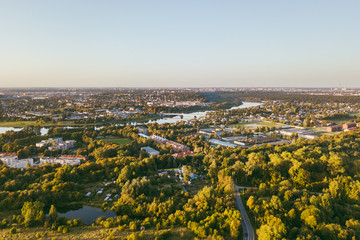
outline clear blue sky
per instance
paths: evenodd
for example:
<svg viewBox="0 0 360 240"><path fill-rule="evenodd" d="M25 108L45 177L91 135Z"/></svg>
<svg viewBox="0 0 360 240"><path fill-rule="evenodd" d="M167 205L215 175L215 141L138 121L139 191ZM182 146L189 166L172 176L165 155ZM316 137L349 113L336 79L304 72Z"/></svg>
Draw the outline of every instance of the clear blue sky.
<svg viewBox="0 0 360 240"><path fill-rule="evenodd" d="M58 0L2 0L0 6L0 87L340 87L360 87L360 0L335 1L331 0L231 0L226 1L198 0L130 0L126 1Z"/></svg>

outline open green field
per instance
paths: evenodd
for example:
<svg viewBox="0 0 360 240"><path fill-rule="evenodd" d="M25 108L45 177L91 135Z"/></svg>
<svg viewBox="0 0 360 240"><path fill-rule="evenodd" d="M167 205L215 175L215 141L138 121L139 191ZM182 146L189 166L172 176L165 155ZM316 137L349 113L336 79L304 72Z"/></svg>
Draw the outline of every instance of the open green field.
<svg viewBox="0 0 360 240"><path fill-rule="evenodd" d="M353 118L341 118L339 119L334 119L328 120L328 122L332 122L336 123L340 125L350 122L355 119Z"/></svg>
<svg viewBox="0 0 360 240"><path fill-rule="evenodd" d="M110 142L115 144L122 145L131 144L132 142L131 140L126 138L121 138L110 137L102 139L102 140L106 142Z"/></svg>
<svg viewBox="0 0 360 240"><path fill-rule="evenodd" d="M324 119L328 121L326 122L333 122L339 124L339 125L350 122L358 117L359 117L360 113L351 113L351 114L344 116L334 117L326 119Z"/></svg>
<svg viewBox="0 0 360 240"><path fill-rule="evenodd" d="M351 116L360 116L360 112L354 112L352 113L348 114Z"/></svg>
<svg viewBox="0 0 360 240"><path fill-rule="evenodd" d="M15 234L9 234L9 228L3 229L0 230L0 239L37 239L36 234L42 238L40 239L46 239L67 240L72 239L76 240L83 239L106 239L110 236L112 231L113 239L121 239L132 234L139 236L140 232L141 231L131 232L127 230L123 231L119 231L116 227L107 229L101 226L97 226L93 227L89 226L81 226L83 227L70 228L69 232L65 234L56 232L45 228L16 228L17 230ZM194 236L187 228L181 227L171 229L171 235L167 239L171 240L182 239L194 239ZM147 229L143 231L143 238L135 238L138 239L142 239L147 240L154 239L155 229ZM158 232L167 231L165 230L161 230Z"/></svg>

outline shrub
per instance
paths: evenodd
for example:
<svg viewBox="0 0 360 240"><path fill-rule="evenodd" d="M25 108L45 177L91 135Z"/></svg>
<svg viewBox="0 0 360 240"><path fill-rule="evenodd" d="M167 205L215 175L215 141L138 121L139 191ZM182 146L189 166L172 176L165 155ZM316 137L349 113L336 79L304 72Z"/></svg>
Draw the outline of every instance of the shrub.
<svg viewBox="0 0 360 240"><path fill-rule="evenodd" d="M14 227L12 227L9 231L10 234L15 234L16 232L16 228Z"/></svg>

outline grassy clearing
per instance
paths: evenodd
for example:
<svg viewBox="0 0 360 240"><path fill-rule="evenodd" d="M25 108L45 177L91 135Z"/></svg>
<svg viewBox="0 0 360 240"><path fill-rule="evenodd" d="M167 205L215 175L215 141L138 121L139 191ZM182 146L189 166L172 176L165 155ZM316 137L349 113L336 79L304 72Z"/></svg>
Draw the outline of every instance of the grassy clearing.
<svg viewBox="0 0 360 240"><path fill-rule="evenodd" d="M336 117L327 119L325 119L329 122L333 122L341 125L342 124L350 122L355 119L356 119L357 116L350 116L353 115L356 115L354 114L349 115L349 116ZM358 116L360 113L357 114Z"/></svg>
<svg viewBox="0 0 360 240"><path fill-rule="evenodd" d="M121 138L110 137L102 139L103 141L108 142L109 142L120 145L120 146L123 145L131 144L132 143L131 140L130 140L126 138Z"/></svg>
<svg viewBox="0 0 360 240"><path fill-rule="evenodd" d="M125 237L133 233L129 231L120 232L117 228L112 228L106 229L100 226L93 227L87 226L82 226L84 227L71 228L69 232L65 234L52 231L48 229L42 228L32 228L28 229L22 228L17 228L16 234L9 234L9 228L0 230L0 239L37 239L36 234L40 235L42 239L46 239L67 240L72 239L76 240L85 239L105 239L110 236L110 232L112 232L114 239L120 239ZM193 239L194 235L187 229L183 227L179 227L177 228L171 229L171 235L167 239L171 240L182 239ZM144 235L142 239L147 240L154 239L154 233L157 231L154 229L148 229L143 232ZM138 231L135 234L139 235L140 231Z"/></svg>

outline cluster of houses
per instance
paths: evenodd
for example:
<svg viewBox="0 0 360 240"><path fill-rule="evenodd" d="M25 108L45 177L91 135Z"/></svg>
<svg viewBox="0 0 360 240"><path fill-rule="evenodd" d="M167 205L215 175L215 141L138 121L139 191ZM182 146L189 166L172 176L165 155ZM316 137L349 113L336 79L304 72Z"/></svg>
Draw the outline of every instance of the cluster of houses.
<svg viewBox="0 0 360 240"><path fill-rule="evenodd" d="M173 169L171 169L160 171L158 173L159 176L169 176L169 172L174 172L175 174L175 175L179 177L179 180L183 182L184 180L183 175L184 177L184 166L181 166L181 167ZM190 182L199 178L199 175L196 174L192 172L190 174Z"/></svg>
<svg viewBox="0 0 360 240"><path fill-rule="evenodd" d="M82 159L85 160L85 157L81 156L63 155L65 156L55 157L44 157L39 159L41 160L37 163L34 162L33 158L19 159L16 153L0 153L0 161L4 164L10 167L15 168L19 168L24 169L30 167L39 166L47 164L57 164L74 166L75 165L80 165Z"/></svg>
<svg viewBox="0 0 360 240"><path fill-rule="evenodd" d="M345 131L349 131L357 129L360 125L359 123L356 123L352 122L350 123L346 123L341 126L342 125L336 125L327 127L327 132L332 132Z"/></svg>
<svg viewBox="0 0 360 240"><path fill-rule="evenodd" d="M36 142L36 147L42 148L40 147L48 146L48 149L49 150L57 150L64 151L69 149L74 148L75 140L69 140L63 141L63 139L61 138L50 138L46 140L42 140L41 142L37 143ZM51 145L49 146L47 145Z"/></svg>

